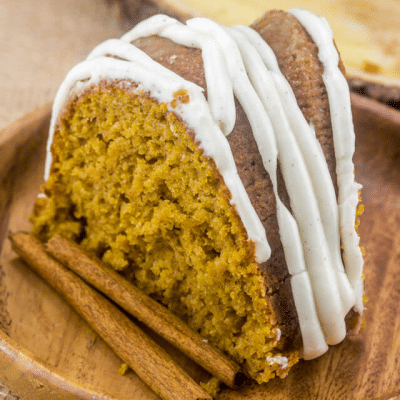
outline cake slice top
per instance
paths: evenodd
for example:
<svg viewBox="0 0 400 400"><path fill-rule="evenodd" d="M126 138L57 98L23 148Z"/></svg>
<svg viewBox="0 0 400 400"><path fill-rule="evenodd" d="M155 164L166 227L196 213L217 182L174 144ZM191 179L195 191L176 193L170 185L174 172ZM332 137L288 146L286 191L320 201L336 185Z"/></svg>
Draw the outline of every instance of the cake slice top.
<svg viewBox="0 0 400 400"><path fill-rule="evenodd" d="M226 139L232 131L236 122L235 97L247 114L265 168L271 179L277 205L277 214L281 239L289 272L292 277L292 288L303 339L303 356L307 359L316 357L327 351L327 344L338 344L346 334L345 317L352 308L361 315L363 310L362 256L355 226L359 187L354 181L354 167L352 160L354 149L354 132L352 124L349 91L344 77L339 67L339 56L335 47L330 29L325 20L303 10L295 9L284 17L302 26L318 49L318 56L323 68L322 77L328 94L335 155L337 188L316 135L313 123L307 120L299 107L293 90L283 75L275 54L262 37L262 24L258 24L261 35L255 30L244 26L224 27L205 18L192 19L183 24L169 17L158 15L139 24L119 40L110 40L96 47L86 60L72 69L59 89L54 104L46 164L45 180L49 177L52 163L51 148L52 138L64 106L69 98L102 81L131 81L137 84L137 92L145 92L184 120L205 155L213 159L232 195L231 203L235 206L246 229L249 240L254 243L257 263L266 262L271 253L263 225L253 207L236 170L235 162ZM153 60L132 44L141 37L161 36L186 47L201 49L206 85L206 98L203 88L182 78ZM277 176L278 164L281 168L290 200L290 209L282 202L278 193Z"/></svg>

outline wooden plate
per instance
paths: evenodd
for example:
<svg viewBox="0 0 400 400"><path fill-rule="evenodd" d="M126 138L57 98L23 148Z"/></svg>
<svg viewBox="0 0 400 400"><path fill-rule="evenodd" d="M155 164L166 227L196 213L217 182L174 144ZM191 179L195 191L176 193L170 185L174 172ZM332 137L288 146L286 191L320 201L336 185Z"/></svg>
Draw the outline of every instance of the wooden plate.
<svg viewBox="0 0 400 400"><path fill-rule="evenodd" d="M23 399L96 399L100 400L145 399L158 399L131 371L123 376L117 372L122 362L70 307L14 254L7 238L7 231L30 230L29 217L42 180L45 149L51 107L47 105L25 117L0 133L0 380ZM219 400L248 399L390 399L400 395L400 238L400 112L358 96L352 96L356 133L356 177L364 186L363 199L366 208L360 229L362 244L365 248L366 293L369 299L366 314L367 326L363 333L331 348L328 353L316 360L298 363L284 381L278 378L265 385L248 384L237 391L223 389L218 396ZM160 342L196 380L206 379L207 375L189 360L165 343Z"/></svg>

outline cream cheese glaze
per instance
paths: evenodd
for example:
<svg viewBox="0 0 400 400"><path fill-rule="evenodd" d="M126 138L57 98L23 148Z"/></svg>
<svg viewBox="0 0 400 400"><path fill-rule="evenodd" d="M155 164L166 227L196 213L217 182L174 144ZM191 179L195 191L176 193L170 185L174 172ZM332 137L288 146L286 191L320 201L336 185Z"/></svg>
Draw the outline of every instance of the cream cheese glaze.
<svg viewBox="0 0 400 400"><path fill-rule="evenodd" d="M248 27L240 26L228 28L203 18L189 20L185 25L169 17L158 15L139 24L119 40L110 40L96 47L85 61L72 69L61 86L54 102L46 162L45 179L49 177L51 162L50 148L55 127L60 113L71 93L78 93L104 79L116 79L140 82L137 91L144 90L157 100L168 104L170 110L180 115L193 131L206 155L213 157L232 195L232 202L236 207L251 240L255 243L257 262L264 262L270 257L270 250L263 226L250 202L239 176L226 137L232 130L236 119L234 97L238 99L247 115L265 167L271 178L277 203L277 213L282 242L291 279L291 284L303 340L303 358L314 358L326 352L329 344L339 343L346 335L345 316L352 307L362 313L362 258L354 226L359 186L354 181L352 157L354 152L354 140L347 83L337 67L338 57L329 27L324 21L308 12L296 9L291 11L307 29L320 50L320 59L325 68L324 79L330 102L336 154L339 197L337 202L333 185L323 153L312 127L308 125L298 106L292 90L280 71L273 52L257 32ZM137 38L158 34L180 44L202 50L208 97L206 102L201 88L183 79L157 63L130 43ZM281 166L293 212L293 216L278 197L276 172L278 161ZM169 104L173 99L172 94L181 89L188 90L191 102L172 108ZM341 246L344 252L345 267L342 262ZM268 98L264 93L268 86Z"/></svg>
<svg viewBox="0 0 400 400"><path fill-rule="evenodd" d="M340 229L347 274L356 294L355 299L355 309L361 314L363 310L363 282L361 278L363 266L363 259L359 244L359 238L354 226L358 201L358 192L362 186L354 182L354 166L352 159L355 148L355 138L352 118L349 88L345 78L339 69L339 55L334 45L332 31L326 19L301 9L293 9L289 11L296 17L308 32L319 49L319 58L324 67L323 78L327 91L330 105L334 142L339 196L338 203L340 219Z"/></svg>

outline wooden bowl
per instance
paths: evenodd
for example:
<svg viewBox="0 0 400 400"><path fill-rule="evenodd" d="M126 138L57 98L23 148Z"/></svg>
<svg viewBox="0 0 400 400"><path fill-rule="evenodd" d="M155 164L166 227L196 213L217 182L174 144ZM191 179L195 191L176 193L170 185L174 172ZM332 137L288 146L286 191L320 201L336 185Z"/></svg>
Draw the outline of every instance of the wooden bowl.
<svg viewBox="0 0 400 400"><path fill-rule="evenodd" d="M117 372L122 362L74 311L15 255L7 238L8 231L30 230L29 217L43 177L45 150L50 114L49 104L21 119L0 133L0 380L24 400L33 399L49 400L62 399L95 399L99 400L146 399L158 399L131 370L123 376ZM399 271L400 253L400 112L354 94L352 98L356 133L356 146L355 163L357 180L364 186L363 201L366 210L362 218L360 230L362 244L366 250L365 262L367 306L365 330L359 335L345 340L318 359L297 364L286 379L276 379L262 386L251 382L238 390L223 389L218 396L219 400L248 399L390 399L400 395L400 275ZM180 353L164 343L160 342L185 369L198 381L207 377L203 371Z"/></svg>

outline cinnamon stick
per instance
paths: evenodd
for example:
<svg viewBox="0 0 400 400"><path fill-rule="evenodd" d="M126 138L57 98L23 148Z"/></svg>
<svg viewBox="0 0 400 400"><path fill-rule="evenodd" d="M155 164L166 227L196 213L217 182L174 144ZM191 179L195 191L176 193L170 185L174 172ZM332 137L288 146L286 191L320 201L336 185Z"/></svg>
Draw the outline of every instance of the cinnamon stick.
<svg viewBox="0 0 400 400"><path fill-rule="evenodd" d="M75 243L59 235L54 235L45 246L46 251L76 273L82 278L111 299L125 310L172 344L213 375L230 387L235 387L240 376L240 367L235 363L209 344L198 334L192 330L180 319L163 306L145 294L139 289L125 279L115 271L105 265L98 259L86 253Z"/></svg>
<svg viewBox="0 0 400 400"><path fill-rule="evenodd" d="M168 356L166 352L153 341L126 316L108 300L88 285L80 278L46 253L41 242L33 236L23 232L9 235L14 250L46 281L65 298L68 303L81 315L125 363L129 365L146 384L157 394L165 400L199 400L212 399L209 395L201 389L199 385Z"/></svg>

